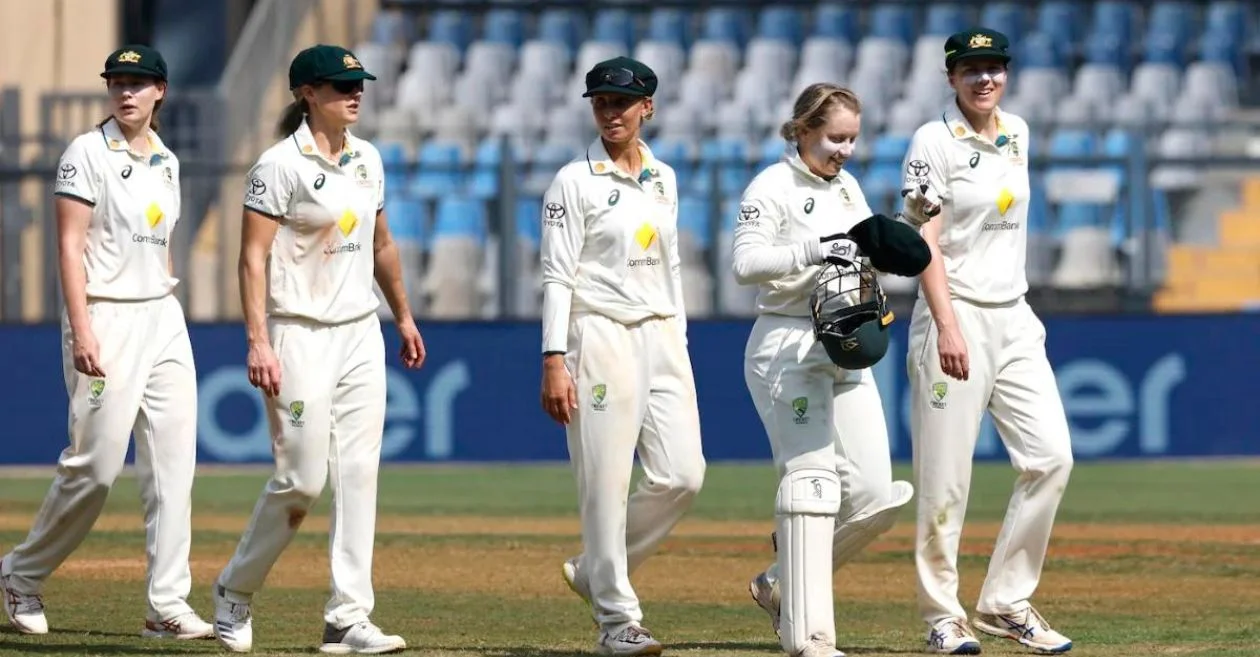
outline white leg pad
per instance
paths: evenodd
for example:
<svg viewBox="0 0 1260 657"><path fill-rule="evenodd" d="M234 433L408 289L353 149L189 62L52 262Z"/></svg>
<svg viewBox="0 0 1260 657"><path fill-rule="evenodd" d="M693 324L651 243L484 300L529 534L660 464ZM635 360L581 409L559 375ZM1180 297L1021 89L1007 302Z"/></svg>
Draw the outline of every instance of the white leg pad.
<svg viewBox="0 0 1260 657"><path fill-rule="evenodd" d="M781 596L780 617L780 635L782 647L788 655L798 655L821 641L834 647L835 629L832 584L832 543L836 517L841 507L841 488L838 475L833 469L803 468L787 473L780 483L776 498L777 558L779 567Z"/></svg>
<svg viewBox="0 0 1260 657"><path fill-rule="evenodd" d="M912 499L914 491L912 484L905 481L895 481L892 485L892 496L889 502L861 518L847 522L836 528L833 545L833 567L838 568L855 558L865 547L880 535L888 531L895 524L901 509Z"/></svg>

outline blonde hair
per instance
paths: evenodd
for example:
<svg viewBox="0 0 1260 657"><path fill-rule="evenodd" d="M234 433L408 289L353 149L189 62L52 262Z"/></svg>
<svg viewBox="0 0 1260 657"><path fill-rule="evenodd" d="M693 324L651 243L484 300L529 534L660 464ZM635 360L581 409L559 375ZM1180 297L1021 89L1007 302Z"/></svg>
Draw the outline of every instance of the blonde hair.
<svg viewBox="0 0 1260 657"><path fill-rule="evenodd" d="M792 119L782 124L780 134L785 140L795 142L805 132L817 129L825 124L832 110L841 106L857 114L861 114L861 104L856 94L850 90L831 83L814 83L805 88L799 95L794 103Z"/></svg>
<svg viewBox="0 0 1260 657"><path fill-rule="evenodd" d="M280 118L277 123L276 130L277 137L284 138L296 132L309 112L308 102L296 92L294 94L295 100L285 107Z"/></svg>

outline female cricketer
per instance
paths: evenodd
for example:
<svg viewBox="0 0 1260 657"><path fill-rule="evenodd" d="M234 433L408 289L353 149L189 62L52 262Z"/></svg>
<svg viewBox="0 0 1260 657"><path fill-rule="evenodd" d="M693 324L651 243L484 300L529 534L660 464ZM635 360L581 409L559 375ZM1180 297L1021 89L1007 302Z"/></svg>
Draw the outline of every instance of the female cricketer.
<svg viewBox="0 0 1260 657"><path fill-rule="evenodd" d="M396 319L404 366L419 369L426 353L405 295L398 254L384 215L384 170L378 150L347 130L357 119L365 81L375 79L349 50L333 45L317 45L299 52L290 65L289 82L295 99L280 122L280 141L263 153L249 174L244 207L240 261L240 282L248 345L249 381L262 391L271 427L276 467L254 510L248 529L215 584L215 633L227 649L244 653L252 648L251 600L330 479L333 492L330 523L331 595L324 612L323 652L377 654L405 649L402 637L386 635L369 620L374 604L371 569L375 531L377 482L386 402L385 352L373 279L379 284Z"/></svg>
<svg viewBox="0 0 1260 657"><path fill-rule="evenodd" d="M63 368L69 403L69 445L60 455L57 475L26 539L0 561L0 586L9 620L23 634L45 634L49 630L40 593L45 581L83 541L97 519L123 466L133 431L136 445L136 468L145 515L148 607L142 636L187 639L211 638L213 629L185 602L190 591L191 497L196 455L197 396L194 361L182 307L172 292L177 284L169 244L181 207L179 162L158 136L158 114L167 89L167 67L159 51L143 45L128 45L108 55L103 71L113 115L71 142L58 163L55 186L60 282L65 300L61 319Z"/></svg>
<svg viewBox="0 0 1260 657"><path fill-rule="evenodd" d="M796 99L792 118L780 128L787 145L782 160L757 174L742 196L732 247L732 274L741 285L758 285L757 313L745 350L745 382L769 438L780 483L776 501L776 562L749 584L753 599L768 612L786 653L792 657L829 657L843 654L836 650L831 574L891 526L914 492L909 482L893 481L887 430L873 373L868 369L843 370L833 363L815 336L809 301L831 246L849 242L844 233L873 214L855 178L843 168L860 133L861 102L850 90L819 82L806 88ZM802 487L819 495L797 495Z"/></svg>
<svg viewBox="0 0 1260 657"><path fill-rule="evenodd" d="M952 35L945 43L945 63L955 98L940 116L917 129L905 160L903 217L917 226L933 251L932 263L923 274L910 328L908 370L910 375L915 478L919 489L916 552L920 610L927 624L929 650L944 654L979 654L980 644L967 625L967 615L958 600L957 556L969 491L974 446L984 411L991 415L1019 476L990 563L972 622L977 629L1047 653L1070 650L1072 641L1050 627L1029 601L1039 581L1055 515L1073 464L1068 425L1044 346L1045 328L1026 302L1025 258L1030 187L1027 157L1031 132L1020 117L1000 111L999 104L1007 82L1008 38L992 29L972 29Z"/></svg>
<svg viewBox="0 0 1260 657"><path fill-rule="evenodd" d="M562 565L567 585L591 604L601 631L596 648L605 655L658 655L663 647L641 623L643 613L628 577L645 561L688 510L702 483L705 470L695 389L688 350L677 235L677 191L674 170L654 157L640 138L641 123L651 117L657 78L651 69L634 59L619 57L596 64L586 75L586 90L600 134L584 153L559 170L543 199L541 250L544 292L542 406L549 416L566 426L568 448L579 494L584 552ZM636 450L645 474L627 500Z"/></svg>

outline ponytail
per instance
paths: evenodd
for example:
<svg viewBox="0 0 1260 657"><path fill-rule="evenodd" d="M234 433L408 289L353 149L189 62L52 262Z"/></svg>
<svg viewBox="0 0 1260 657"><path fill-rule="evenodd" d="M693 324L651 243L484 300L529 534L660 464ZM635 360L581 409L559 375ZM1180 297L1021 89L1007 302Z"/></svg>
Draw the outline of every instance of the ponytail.
<svg viewBox="0 0 1260 657"><path fill-rule="evenodd" d="M285 108L277 125L277 137L283 138L293 134L301 125L309 111L309 106L307 102L304 98L300 98L289 104Z"/></svg>

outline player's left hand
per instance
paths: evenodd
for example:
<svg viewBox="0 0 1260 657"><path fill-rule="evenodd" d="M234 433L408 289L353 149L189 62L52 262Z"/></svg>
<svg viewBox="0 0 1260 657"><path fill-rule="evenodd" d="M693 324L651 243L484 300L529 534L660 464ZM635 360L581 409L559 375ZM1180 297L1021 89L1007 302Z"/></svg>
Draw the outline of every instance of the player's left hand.
<svg viewBox="0 0 1260 657"><path fill-rule="evenodd" d="M404 366L410 369L420 369L426 357L426 349L417 326L413 320L406 320L398 323L399 336L402 344L400 354Z"/></svg>

